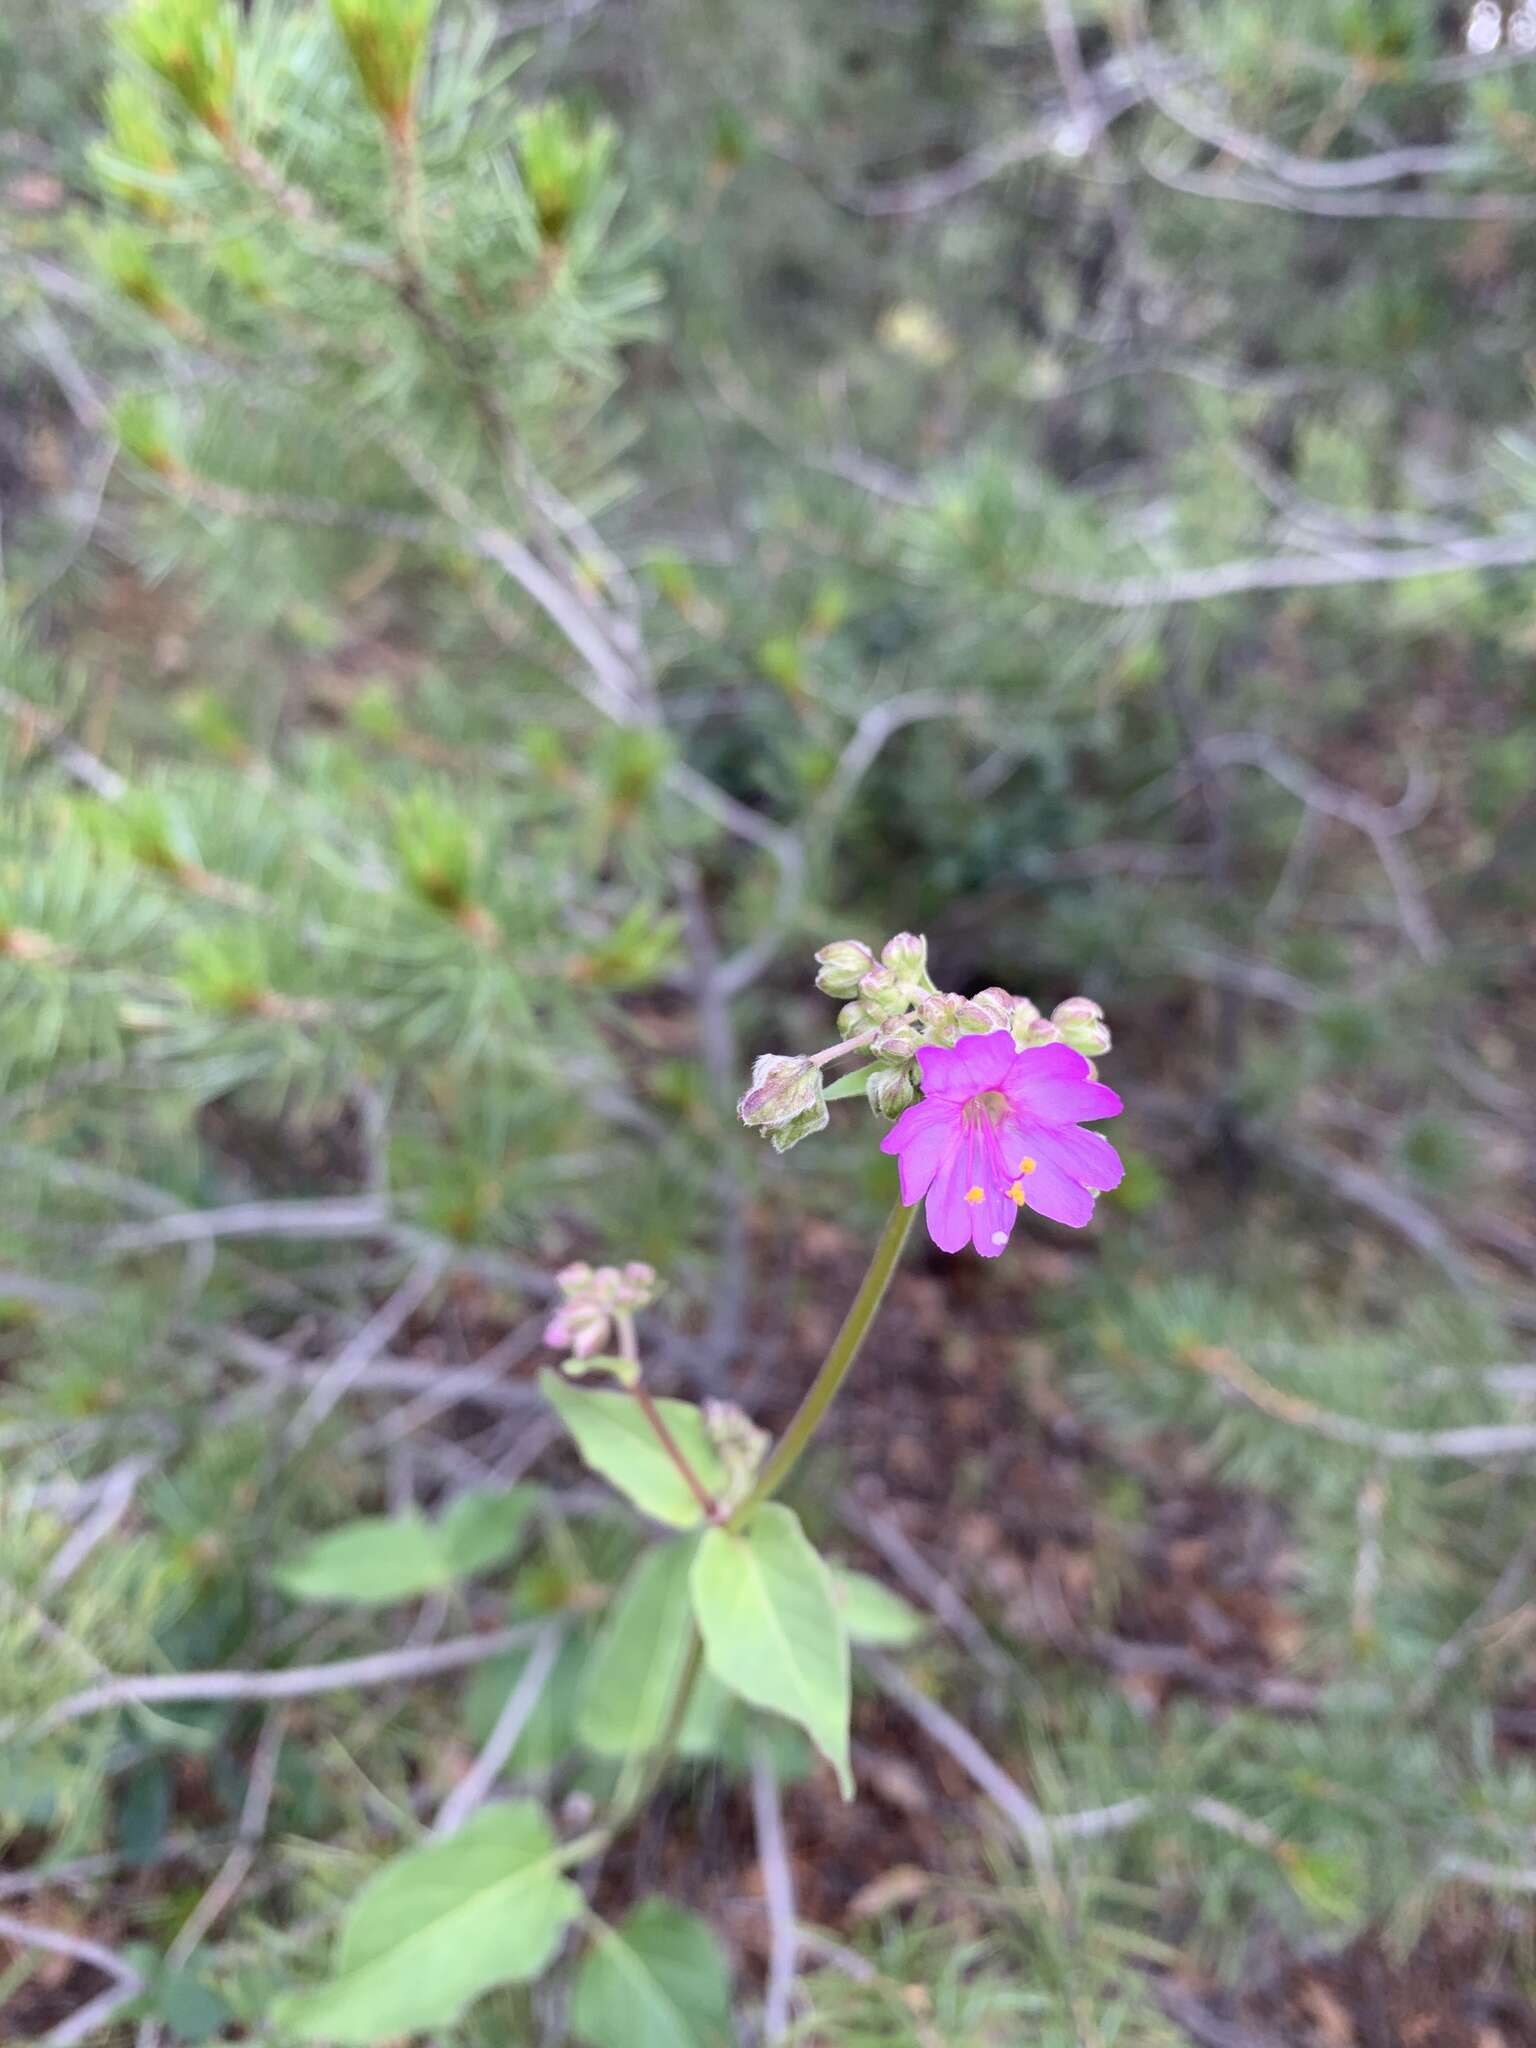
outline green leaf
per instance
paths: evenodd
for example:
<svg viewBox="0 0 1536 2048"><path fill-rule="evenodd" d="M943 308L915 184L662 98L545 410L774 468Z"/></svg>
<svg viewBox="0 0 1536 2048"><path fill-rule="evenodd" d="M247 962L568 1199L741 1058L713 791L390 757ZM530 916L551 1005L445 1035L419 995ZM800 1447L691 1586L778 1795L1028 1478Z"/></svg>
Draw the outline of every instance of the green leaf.
<svg viewBox="0 0 1536 2048"><path fill-rule="evenodd" d="M530 1516L543 1496L543 1489L532 1485L515 1485L502 1491L474 1490L456 1497L444 1511L437 1526L454 1578L468 1577L506 1561L517 1549Z"/></svg>
<svg viewBox="0 0 1536 2048"><path fill-rule="evenodd" d="M692 1629L688 1584L695 1546L690 1539L651 1549L637 1561L604 1621L583 1676L577 1723L578 1738L599 1755L616 1758L651 1752L663 1735L687 1661Z"/></svg>
<svg viewBox="0 0 1536 2048"><path fill-rule="evenodd" d="M453 1570L439 1531L413 1512L399 1517L367 1517L343 1525L313 1540L295 1557L272 1573L278 1588L296 1599L367 1605L389 1604L443 1588L452 1581Z"/></svg>
<svg viewBox="0 0 1536 2048"><path fill-rule="evenodd" d="M799 1783L813 1775L816 1755L801 1729L776 1715L758 1712L724 1687L706 1667L698 1673L676 1744L679 1756L692 1761L708 1760L745 1778L755 1757L766 1748L779 1784Z"/></svg>
<svg viewBox="0 0 1536 2048"><path fill-rule="evenodd" d="M835 1769L844 1799L854 1796L848 1748L851 1693L849 1644L828 1568L806 1538L794 1512L778 1503L760 1509L743 1534L710 1528L702 1538L690 1580L694 1611L703 1639L707 1666L723 1684L753 1705L781 1714L801 1726Z"/></svg>
<svg viewBox="0 0 1536 2048"><path fill-rule="evenodd" d="M703 1512L680 1472L658 1441L637 1402L627 1393L572 1388L556 1372L545 1370L539 1378L542 1391L570 1431L585 1462L653 1519L675 1528L694 1528L703 1522ZM665 1398L655 1404L683 1454L710 1494L719 1493L725 1476L695 1405Z"/></svg>
<svg viewBox="0 0 1536 2048"><path fill-rule="evenodd" d="M880 1069L880 1062L871 1062L848 1073L826 1086L823 1095L824 1102L832 1102L864 1096L869 1077Z"/></svg>
<svg viewBox="0 0 1536 2048"><path fill-rule="evenodd" d="M364 1517L324 1533L272 1574L278 1587L295 1599L366 1605L389 1604L439 1590L507 1559L516 1549L529 1516L540 1496L540 1489L531 1486L466 1493L451 1503L437 1523L429 1523L414 1512L394 1517Z"/></svg>
<svg viewBox="0 0 1536 2048"><path fill-rule="evenodd" d="M835 1597L851 1642L865 1647L909 1648L927 1633L929 1625L925 1617L874 1577L854 1570L835 1566L831 1568Z"/></svg>
<svg viewBox="0 0 1536 2048"><path fill-rule="evenodd" d="M229 2024L233 2016L227 2002L200 1979L185 1971L162 1970L154 1985L149 2010L162 2020L177 2041L198 2042L216 2038Z"/></svg>
<svg viewBox="0 0 1536 2048"><path fill-rule="evenodd" d="M578 1890L560 1875L561 1855L542 1813L531 1801L489 1807L450 1839L409 1852L386 1866L358 1895L340 1939L334 1981L278 2001L277 2024L297 2040L341 2044L366 2044L452 2025L470 2003L497 1985L531 1980L546 1968L582 1902Z"/></svg>
<svg viewBox="0 0 1536 2048"><path fill-rule="evenodd" d="M640 1367L636 1360L616 1355L599 1355L585 1359L573 1354L562 1361L561 1370L570 1378L581 1378L596 1374L608 1375L627 1387L635 1385L640 1378Z"/></svg>
<svg viewBox="0 0 1536 2048"><path fill-rule="evenodd" d="M570 2010L570 2030L588 2048L723 2048L730 2036L730 1977L726 1958L713 1932L701 1918L658 1898L640 1903L617 1928L601 1928L576 1975Z"/></svg>

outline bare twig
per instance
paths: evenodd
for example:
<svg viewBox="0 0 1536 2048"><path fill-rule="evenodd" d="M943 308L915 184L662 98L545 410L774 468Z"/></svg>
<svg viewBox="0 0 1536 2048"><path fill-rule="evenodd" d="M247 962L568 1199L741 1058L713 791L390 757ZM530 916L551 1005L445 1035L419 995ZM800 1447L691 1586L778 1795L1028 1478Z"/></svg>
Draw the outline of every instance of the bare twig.
<svg viewBox="0 0 1536 2048"><path fill-rule="evenodd" d="M920 1690L888 1658L868 1651L862 1660L881 1688L916 1722L930 1738L953 1758L1016 1831L1026 1849L1043 1897L1054 1916L1063 1914L1065 1903L1056 1869L1052 1831L1042 1811L960 1722Z"/></svg>
<svg viewBox="0 0 1536 2048"><path fill-rule="evenodd" d="M1386 1460L1410 1462L1445 1458L1474 1464L1536 1453L1536 1424L1489 1424L1423 1431L1384 1428L1324 1408L1272 1385L1235 1353L1223 1347L1192 1347L1180 1355L1184 1362L1242 1395L1251 1405L1281 1421L1346 1446L1366 1451Z"/></svg>
<svg viewBox="0 0 1536 2048"><path fill-rule="evenodd" d="M0 1740L13 1740L24 1731L37 1738L102 1711L200 1701L240 1702L289 1700L329 1692L420 1680L488 1661L527 1644L545 1624L527 1623L433 1644L376 1653L327 1663L266 1672L210 1671L115 1677L66 1697L29 1725L17 1719L0 1725Z"/></svg>
<svg viewBox="0 0 1536 2048"><path fill-rule="evenodd" d="M42 1580L42 1589L47 1593L60 1589L79 1570L94 1549L111 1534L131 1506L139 1482L146 1470L145 1460L123 1460L107 1476L96 1505L55 1553Z"/></svg>
<svg viewBox="0 0 1536 2048"><path fill-rule="evenodd" d="M325 1368L293 1416L285 1433L285 1445L290 1452L303 1446L321 1426L334 1408L405 1326L436 1287L447 1262L443 1256L434 1254L423 1257L392 1295L385 1301Z"/></svg>
<svg viewBox="0 0 1536 2048"><path fill-rule="evenodd" d="M1077 578L1031 577L1027 586L1042 596L1111 609L1140 609L1203 603L1238 594L1381 584L1462 573L1529 567L1536 559L1536 529L1515 530L1422 546L1341 548L1326 557L1313 552L1254 556L1161 574L1104 581Z"/></svg>
<svg viewBox="0 0 1536 2048"><path fill-rule="evenodd" d="M28 743L34 737L43 743L69 775L105 801L118 802L128 786L123 778L70 738L59 721L39 706L0 685L0 712L10 719Z"/></svg>
<svg viewBox="0 0 1536 2048"><path fill-rule="evenodd" d="M390 1223L390 1205L376 1196L259 1201L173 1213L143 1225L125 1226L106 1235L101 1248L109 1254L132 1253L225 1238L248 1237L346 1239L382 1234Z"/></svg>
<svg viewBox="0 0 1536 2048"><path fill-rule="evenodd" d="M765 2048L773 2048L789 2030L793 2015L793 1998L798 1960L798 1938L794 1881L786 1844L777 1776L770 1748L760 1737L753 1744L751 1760L751 1788L757 1850L763 1878L764 1903L769 1925L770 1944L763 2024Z"/></svg>
<svg viewBox="0 0 1536 2048"><path fill-rule="evenodd" d="M73 1933L38 1926L11 1914L0 1912L0 1937L20 1947L30 1947L88 1965L112 1979L111 1988L92 1999L43 2038L55 2048L70 2048L86 2039L124 2005L139 1995L145 1986L141 1972L105 1945Z"/></svg>
<svg viewBox="0 0 1536 2048"><path fill-rule="evenodd" d="M982 1668L994 1677L1012 1682L1014 1666L949 1581L927 1561L890 1514L867 1506L850 1496L842 1501L839 1512L847 1526L878 1550L895 1572Z"/></svg>
<svg viewBox="0 0 1536 2048"><path fill-rule="evenodd" d="M487 1739L469 1770L444 1800L435 1821L433 1833L441 1838L453 1834L484 1804L537 1707L559 1655L563 1631L556 1625L546 1626L536 1638L527 1662L507 1697Z"/></svg>
<svg viewBox="0 0 1536 2048"><path fill-rule="evenodd" d="M238 1825L238 1836L223 1865L171 1943L165 1960L170 1968L182 1968L219 1918L233 1902L250 1873L264 1835L274 1790L288 1712L286 1706L275 1706L266 1714L256 1743Z"/></svg>
<svg viewBox="0 0 1536 2048"><path fill-rule="evenodd" d="M1078 103L1054 106L1029 125L981 146L938 171L881 185L838 189L832 195L845 209L872 217L912 217L943 207L1015 167L1053 155L1072 161L1082 156L1102 129L1145 99L1145 89L1127 75L1124 64L1114 62L1085 77Z"/></svg>

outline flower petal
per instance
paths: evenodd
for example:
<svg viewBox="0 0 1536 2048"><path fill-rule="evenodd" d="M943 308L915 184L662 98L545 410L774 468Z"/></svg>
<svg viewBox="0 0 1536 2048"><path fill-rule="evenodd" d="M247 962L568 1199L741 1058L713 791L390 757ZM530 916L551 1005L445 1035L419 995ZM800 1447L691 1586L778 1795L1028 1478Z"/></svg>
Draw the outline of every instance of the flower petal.
<svg viewBox="0 0 1536 2048"><path fill-rule="evenodd" d="M924 1045L916 1053L925 1097L961 1102L967 1099L975 1092L967 1064L960 1056L959 1049Z"/></svg>
<svg viewBox="0 0 1536 2048"><path fill-rule="evenodd" d="M1055 1164L1042 1158L1037 1163L1036 1171L1022 1178L1025 1203L1031 1210L1056 1222L1074 1227L1082 1227L1092 1219L1095 1196Z"/></svg>
<svg viewBox="0 0 1536 2048"><path fill-rule="evenodd" d="M975 1133L962 1129L957 1141L943 1156L927 1194L925 1214L930 1237L939 1250L951 1253L959 1251L972 1238L973 1206L965 1200L966 1194L978 1184Z"/></svg>
<svg viewBox="0 0 1536 2048"><path fill-rule="evenodd" d="M1120 1114L1124 1106L1116 1092L1088 1078L1090 1062L1074 1049L1060 1043L1018 1052L1003 1088L1018 1115L1048 1124L1068 1124Z"/></svg>
<svg viewBox="0 0 1536 2048"><path fill-rule="evenodd" d="M982 1182L982 1201L970 1206L971 1241L978 1254L984 1258L998 1257L1006 1246L1018 1216L1018 1207L1007 1195L1003 1188L993 1183Z"/></svg>
<svg viewBox="0 0 1536 2048"><path fill-rule="evenodd" d="M1011 1033L1004 1028L995 1031L961 1037L953 1049L954 1054L968 1077L972 1091L977 1093L1003 1088L1018 1056Z"/></svg>
<svg viewBox="0 0 1536 2048"><path fill-rule="evenodd" d="M922 1101L909 1107L881 1140L880 1151L898 1158L901 1198L903 1204L910 1207L924 1197L948 1148L963 1141L960 1104L943 1099Z"/></svg>
<svg viewBox="0 0 1536 2048"><path fill-rule="evenodd" d="M1086 1188L1099 1193L1118 1187L1124 1176L1124 1167L1112 1144L1100 1134L1071 1125L1049 1125L1022 1121L1008 1125L1007 1129L1020 1131L1023 1153L1041 1162L1047 1162Z"/></svg>

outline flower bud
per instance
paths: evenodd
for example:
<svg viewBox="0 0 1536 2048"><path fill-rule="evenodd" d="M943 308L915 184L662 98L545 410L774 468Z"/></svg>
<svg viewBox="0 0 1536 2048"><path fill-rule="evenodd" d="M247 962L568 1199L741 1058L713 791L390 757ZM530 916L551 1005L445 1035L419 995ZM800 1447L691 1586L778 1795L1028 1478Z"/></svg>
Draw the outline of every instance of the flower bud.
<svg viewBox="0 0 1536 2048"><path fill-rule="evenodd" d="M706 1435L718 1455L725 1480L717 1494L718 1506L727 1513L742 1503L750 1492L771 1440L768 1432L762 1429L737 1405L716 1399L706 1399L701 1409Z"/></svg>
<svg viewBox="0 0 1536 2048"><path fill-rule="evenodd" d="M879 1116L894 1119L917 1100L919 1092L913 1066L909 1065L882 1068L871 1074L866 1085L866 1096L873 1111Z"/></svg>
<svg viewBox="0 0 1536 2048"><path fill-rule="evenodd" d="M595 1301L575 1300L564 1303L545 1327L544 1341L555 1349L569 1351L576 1359L588 1359L602 1351L609 1337L610 1317Z"/></svg>
<svg viewBox="0 0 1536 2048"><path fill-rule="evenodd" d="M932 1043L945 1046L951 1046L958 1035L957 1013L962 1006L962 999L952 994L933 994L920 997L916 1006L918 1015Z"/></svg>
<svg viewBox="0 0 1536 2048"><path fill-rule="evenodd" d="M866 1011L877 1021L884 1017L893 1018L904 1013L910 1006L910 992L899 984L891 969L885 966L875 966L862 976L858 985L860 998Z"/></svg>
<svg viewBox="0 0 1536 2048"><path fill-rule="evenodd" d="M1100 1006L1084 996L1065 1000L1054 1008L1050 1020L1066 1043L1091 1058L1109 1052L1111 1044L1111 1035Z"/></svg>
<svg viewBox="0 0 1536 2048"><path fill-rule="evenodd" d="M1026 998L1018 997L1009 1024L1016 1046L1023 1049L1039 1041L1031 1035L1043 1021L1037 1007Z"/></svg>
<svg viewBox="0 0 1536 2048"><path fill-rule="evenodd" d="M1061 1042L1062 1034L1052 1021L1037 1017L1021 1028L1019 1024L1015 1024L1014 1033L1016 1043L1022 1048L1026 1048Z"/></svg>
<svg viewBox="0 0 1536 2048"><path fill-rule="evenodd" d="M1010 1028L1018 999L1001 987L993 986L976 993L969 1000L970 1004L983 1012L993 1020L992 1028Z"/></svg>
<svg viewBox="0 0 1536 2048"><path fill-rule="evenodd" d="M927 978L927 942L925 937L908 932L901 932L890 938L882 949L881 962L903 983L920 983Z"/></svg>
<svg viewBox="0 0 1536 2048"><path fill-rule="evenodd" d="M825 1128L830 1119L824 1098L823 1074L808 1057L761 1055L753 1065L753 1085L738 1103L738 1115L745 1125L768 1132L776 1151L785 1152L805 1137Z"/></svg>
<svg viewBox="0 0 1536 2048"><path fill-rule="evenodd" d="M886 1028L874 1039L871 1050L881 1059L903 1061L912 1059L923 1041L917 1029L911 1023L901 1022Z"/></svg>
<svg viewBox="0 0 1536 2048"><path fill-rule="evenodd" d="M987 1009L973 1001L967 1000L960 1003L955 1013L955 1022L958 1032L963 1035L970 1035L990 1033L1000 1028L998 1021Z"/></svg>
<svg viewBox="0 0 1536 2048"><path fill-rule="evenodd" d="M619 1283L615 1291L616 1305L634 1313L649 1306L656 1296L657 1276L653 1267L644 1262L633 1261L626 1264L619 1276Z"/></svg>
<svg viewBox="0 0 1536 2048"><path fill-rule="evenodd" d="M847 998L856 995L861 977L876 964L874 953L860 941L844 940L824 946L814 956L819 968L814 984L820 991L834 998Z"/></svg>
<svg viewBox="0 0 1536 2048"><path fill-rule="evenodd" d="M837 1015L837 1027L840 1037L847 1039L869 1028L872 1020L861 1001L855 1000L844 1005Z"/></svg>

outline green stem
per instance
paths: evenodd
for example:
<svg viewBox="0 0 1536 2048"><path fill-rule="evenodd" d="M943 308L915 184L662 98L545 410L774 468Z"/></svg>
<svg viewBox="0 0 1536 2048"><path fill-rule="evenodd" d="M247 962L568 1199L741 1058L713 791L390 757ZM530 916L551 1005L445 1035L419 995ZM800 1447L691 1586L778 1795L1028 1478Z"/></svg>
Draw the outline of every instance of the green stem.
<svg viewBox="0 0 1536 2048"><path fill-rule="evenodd" d="M887 1220L860 1288L814 1381L747 1499L735 1510L727 1526L737 1530L762 1503L776 1494L795 1468L851 1370L881 1304L917 1215L917 1206L903 1207L898 1199Z"/></svg>

